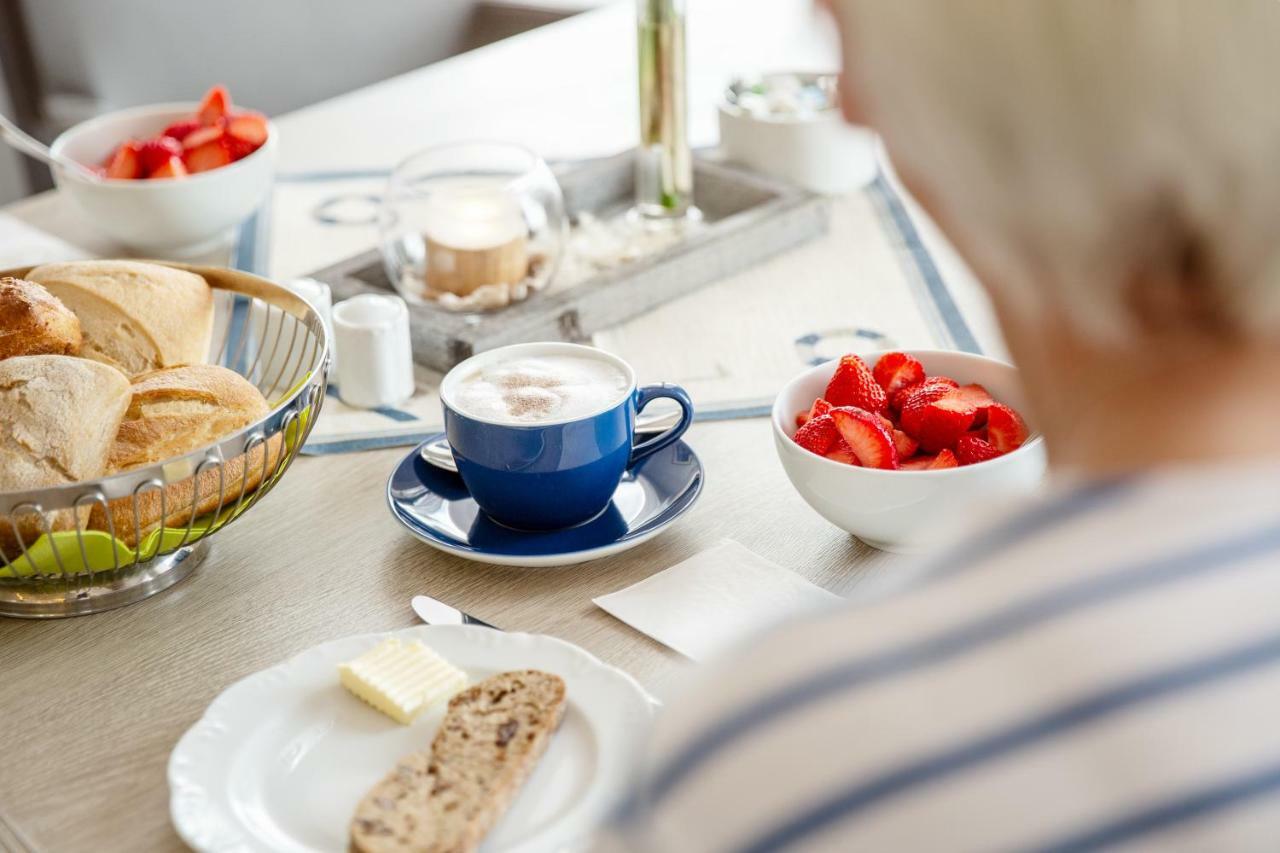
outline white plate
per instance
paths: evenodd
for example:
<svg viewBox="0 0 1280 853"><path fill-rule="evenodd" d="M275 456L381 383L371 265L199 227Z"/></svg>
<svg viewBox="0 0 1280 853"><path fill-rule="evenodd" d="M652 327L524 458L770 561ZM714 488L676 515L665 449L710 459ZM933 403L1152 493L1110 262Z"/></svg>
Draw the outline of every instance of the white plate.
<svg viewBox="0 0 1280 853"><path fill-rule="evenodd" d="M567 642L546 636L504 632L473 626L420 626L393 632L350 637L316 646L281 664L246 677L220 694L172 751L168 769L172 821L183 840L199 851L346 851L349 823L359 799L405 754L428 747L443 713L443 706L427 712L410 726L402 726L357 700L339 685L336 667L389 637L420 640L463 669L474 682L501 671L532 668L557 674L566 681L568 704L564 721L531 778L484 843L482 851L550 851L582 846L622 795L636 767L655 703L634 679Z"/></svg>

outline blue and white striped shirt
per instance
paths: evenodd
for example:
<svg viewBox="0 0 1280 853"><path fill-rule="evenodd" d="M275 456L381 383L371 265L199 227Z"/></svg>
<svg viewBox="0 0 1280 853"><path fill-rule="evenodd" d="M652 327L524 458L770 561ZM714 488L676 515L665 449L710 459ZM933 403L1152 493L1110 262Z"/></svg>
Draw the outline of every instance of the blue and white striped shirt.
<svg viewBox="0 0 1280 853"><path fill-rule="evenodd" d="M849 607L776 631L713 670L660 723L651 766L614 839L627 849L649 851L893 851L1280 850L1280 465L1193 468L1075 488L1057 493L946 555L925 582L870 607Z"/></svg>

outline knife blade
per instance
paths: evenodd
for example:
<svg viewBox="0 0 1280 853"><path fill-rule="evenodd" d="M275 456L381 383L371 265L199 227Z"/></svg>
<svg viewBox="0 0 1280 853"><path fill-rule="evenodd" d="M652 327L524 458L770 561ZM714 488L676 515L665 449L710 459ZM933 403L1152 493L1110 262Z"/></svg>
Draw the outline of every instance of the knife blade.
<svg viewBox="0 0 1280 853"><path fill-rule="evenodd" d="M411 606L414 611L423 622L430 625L474 625L499 630L495 626L431 597L424 595L415 595L411 601Z"/></svg>

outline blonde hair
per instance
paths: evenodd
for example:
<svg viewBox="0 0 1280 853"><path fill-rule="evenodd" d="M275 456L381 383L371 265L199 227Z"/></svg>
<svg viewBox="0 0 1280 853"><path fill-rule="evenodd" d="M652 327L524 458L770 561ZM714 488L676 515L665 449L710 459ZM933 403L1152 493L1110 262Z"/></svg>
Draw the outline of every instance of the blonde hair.
<svg viewBox="0 0 1280 853"><path fill-rule="evenodd" d="M1011 310L1056 313L1091 334L1123 339L1146 326L1188 325L1230 337L1280 332L1280 3L1275 0L834 0L843 28L846 66L856 78L859 101L882 133L895 162L927 188L932 205Z"/></svg>

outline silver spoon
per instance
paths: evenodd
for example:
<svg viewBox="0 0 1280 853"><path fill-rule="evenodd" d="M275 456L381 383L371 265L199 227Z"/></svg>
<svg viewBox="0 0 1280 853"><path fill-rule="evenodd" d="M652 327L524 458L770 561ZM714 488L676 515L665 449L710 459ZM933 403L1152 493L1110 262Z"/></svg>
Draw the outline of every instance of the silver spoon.
<svg viewBox="0 0 1280 853"><path fill-rule="evenodd" d="M14 148L53 167L69 171L86 180L99 182L104 179L96 172L78 162L59 154L55 154L46 146L23 131L4 115L0 115L0 136Z"/></svg>
<svg viewBox="0 0 1280 853"><path fill-rule="evenodd" d="M449 444L444 436L423 446L419 452L422 459L432 465L447 471L456 472L457 468ZM648 434L664 432L677 424L682 413L677 410L648 416L642 414L637 417L635 430L637 434Z"/></svg>

